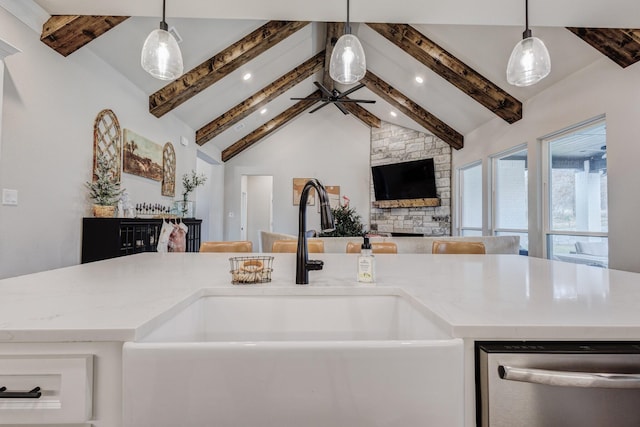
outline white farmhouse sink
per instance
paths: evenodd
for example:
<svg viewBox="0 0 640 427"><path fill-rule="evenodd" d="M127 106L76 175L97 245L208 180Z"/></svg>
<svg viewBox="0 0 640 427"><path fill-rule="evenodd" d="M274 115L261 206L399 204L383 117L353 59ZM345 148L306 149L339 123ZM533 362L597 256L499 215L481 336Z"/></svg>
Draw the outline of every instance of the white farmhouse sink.
<svg viewBox="0 0 640 427"><path fill-rule="evenodd" d="M175 313L137 342L125 343L123 357L124 383L124 423L125 427L164 426L253 426L270 427L317 426L352 427L445 425L449 427L463 426L463 378L462 341L449 336L425 307L400 290L380 288L318 289L305 287L292 289L263 288L237 294L222 295L209 292Z"/></svg>

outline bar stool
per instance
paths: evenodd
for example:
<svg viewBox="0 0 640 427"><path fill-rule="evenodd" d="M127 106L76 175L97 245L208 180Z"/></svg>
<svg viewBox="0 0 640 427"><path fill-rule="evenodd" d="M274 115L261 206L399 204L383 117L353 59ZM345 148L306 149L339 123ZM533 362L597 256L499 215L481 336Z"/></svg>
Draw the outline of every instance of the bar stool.
<svg viewBox="0 0 640 427"><path fill-rule="evenodd" d="M206 242L202 242L200 248L200 252L253 252L252 243L251 241L208 241Z"/></svg>
<svg viewBox="0 0 640 427"><path fill-rule="evenodd" d="M480 242L458 241L434 241L432 245L432 254L486 254L485 245Z"/></svg>
<svg viewBox="0 0 640 427"><path fill-rule="evenodd" d="M372 253L377 254L397 254L397 244L393 242L371 242ZM346 252L351 254L356 253L361 253L361 243L351 242L347 242Z"/></svg>
<svg viewBox="0 0 640 427"><path fill-rule="evenodd" d="M296 253L298 240L275 240L272 245L272 252L277 253ZM307 241L308 253L324 253L324 242L319 239L308 239Z"/></svg>

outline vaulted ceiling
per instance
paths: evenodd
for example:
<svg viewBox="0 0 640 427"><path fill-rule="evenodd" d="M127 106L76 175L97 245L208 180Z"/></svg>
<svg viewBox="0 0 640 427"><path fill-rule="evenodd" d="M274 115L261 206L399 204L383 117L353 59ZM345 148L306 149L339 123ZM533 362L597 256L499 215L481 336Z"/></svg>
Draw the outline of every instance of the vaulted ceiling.
<svg viewBox="0 0 640 427"><path fill-rule="evenodd" d="M324 18L337 21L341 19L331 8L309 12L318 5L303 9L293 6L291 12L275 14L292 20L183 18L172 17L168 8L167 22L180 34L186 74L170 84L153 79L139 65L140 50L147 34L158 25L159 17L133 16L127 20L121 15L144 15L137 1L135 9L121 0L108 2L63 0L37 0L51 14L89 14L95 16L55 17L43 29L42 40L66 56L76 48L89 49L125 76L147 94L150 113L160 118L170 111L198 131L193 138L204 148L213 144L220 150L225 161L247 149L300 114L308 114L312 101L292 101L291 97L306 97L315 94L314 81L332 85L323 68L330 54L332 37L342 33L342 24L294 21L295 17L317 21ZM464 147L463 135L495 117L514 124L526 113L521 103L557 82L607 55L623 68L640 60L640 31L590 28L626 22L624 14L611 16L609 1L606 8L593 0L583 0L582 10L600 10L599 20L586 15L581 21L568 14L560 26L533 27L534 35L544 40L552 57L552 74L538 85L518 89L506 83L505 70L511 49L521 37L522 25L470 25L474 23L482 24L487 11L472 19L457 9L462 18L446 18L452 11L448 5L433 15L438 19L449 19L452 24L431 24L417 13L405 15L405 20L398 21L400 11L386 12L388 1L368 0L366 9L352 1L352 20L359 15L371 24L354 24L353 29L362 42L367 56L368 75L361 81L367 86L353 94L360 98L377 100L376 104L344 104L352 115L368 126L375 126L380 119L437 135L455 148ZM523 6L516 7L501 0L490 0L482 5L498 7L492 14L494 22L511 23L522 20ZM217 16L234 13L243 18L265 6L239 0L247 10L242 13L226 4ZM261 15L269 18L289 0L267 2L274 9ZM183 14L191 13L195 0L180 3ZM638 7L630 2L621 2L627 11ZM208 16L209 8L203 5L198 16ZM542 21L557 19L538 12ZM336 7L344 13L345 6L341 0ZM475 9L478 3L462 0ZM423 77L424 83L416 83L415 76ZM556 7L560 16L564 9ZM242 78L251 72L251 79ZM150 9L158 9L147 2ZM636 65L631 72L639 72Z"/></svg>

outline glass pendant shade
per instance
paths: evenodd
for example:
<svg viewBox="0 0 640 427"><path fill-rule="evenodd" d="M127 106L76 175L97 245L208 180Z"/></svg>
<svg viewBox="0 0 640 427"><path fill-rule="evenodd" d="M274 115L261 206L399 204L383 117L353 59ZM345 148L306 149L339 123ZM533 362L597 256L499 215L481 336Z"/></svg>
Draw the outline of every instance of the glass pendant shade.
<svg viewBox="0 0 640 427"><path fill-rule="evenodd" d="M366 70L366 62L363 48L357 37L351 34L345 34L337 40L330 61L330 68L329 73L331 78L335 81L342 84L352 84L357 82L364 77Z"/></svg>
<svg viewBox="0 0 640 427"><path fill-rule="evenodd" d="M161 28L151 32L144 43L141 55L141 62L142 68L154 77L163 80L174 80L183 74L183 61L181 52L177 42L171 34L163 28L161 22Z"/></svg>
<svg viewBox="0 0 640 427"><path fill-rule="evenodd" d="M507 80L510 84L521 87L535 84L547 76L551 71L550 57L547 49L543 42L539 38L533 37L527 37L522 40L514 47L509 60L507 68Z"/></svg>

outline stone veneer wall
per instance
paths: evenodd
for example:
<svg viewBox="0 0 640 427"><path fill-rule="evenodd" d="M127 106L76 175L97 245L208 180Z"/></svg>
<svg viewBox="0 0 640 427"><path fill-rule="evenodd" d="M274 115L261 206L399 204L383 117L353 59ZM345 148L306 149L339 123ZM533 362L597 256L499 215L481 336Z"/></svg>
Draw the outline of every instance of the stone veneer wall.
<svg viewBox="0 0 640 427"><path fill-rule="evenodd" d="M397 208L383 209L371 207L370 227L372 231L388 233L404 233L421 234L427 236L451 236L451 147L435 136L383 122L380 129L372 128L371 139L371 167L386 164L429 158L433 158L436 181L436 189L441 205L437 207ZM371 177L371 201L376 200Z"/></svg>

